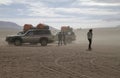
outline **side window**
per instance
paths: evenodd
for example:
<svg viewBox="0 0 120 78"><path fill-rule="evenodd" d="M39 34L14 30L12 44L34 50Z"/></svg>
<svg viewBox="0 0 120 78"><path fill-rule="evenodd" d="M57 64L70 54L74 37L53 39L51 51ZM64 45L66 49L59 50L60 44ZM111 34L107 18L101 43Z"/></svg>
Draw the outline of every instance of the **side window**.
<svg viewBox="0 0 120 78"><path fill-rule="evenodd" d="M33 32L29 32L25 35L28 36L33 36Z"/></svg>
<svg viewBox="0 0 120 78"><path fill-rule="evenodd" d="M44 33L41 31L39 31L38 34L41 35Z"/></svg>
<svg viewBox="0 0 120 78"><path fill-rule="evenodd" d="M42 33L46 34L50 34L52 33L48 30L47 30Z"/></svg>
<svg viewBox="0 0 120 78"><path fill-rule="evenodd" d="M36 31L35 30L34 35L42 35L44 33L41 31Z"/></svg>
<svg viewBox="0 0 120 78"><path fill-rule="evenodd" d="M40 32L36 31L35 30L34 35L39 35L39 33Z"/></svg>
<svg viewBox="0 0 120 78"><path fill-rule="evenodd" d="M51 34L51 32L47 30L42 30L38 32L39 35L50 34Z"/></svg>
<svg viewBox="0 0 120 78"><path fill-rule="evenodd" d="M42 35L46 34L50 34L52 33L48 30L42 30L38 31L33 31L35 32L31 34L38 35ZM29 32L29 34L30 34L30 33Z"/></svg>

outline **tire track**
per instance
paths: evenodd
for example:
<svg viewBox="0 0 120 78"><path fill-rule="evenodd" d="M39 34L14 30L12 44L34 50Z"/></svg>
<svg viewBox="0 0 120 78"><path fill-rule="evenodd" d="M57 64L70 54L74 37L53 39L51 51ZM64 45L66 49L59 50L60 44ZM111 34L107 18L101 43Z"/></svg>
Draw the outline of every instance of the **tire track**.
<svg viewBox="0 0 120 78"><path fill-rule="evenodd" d="M99 58L97 57L96 58L92 58L90 61L91 64L97 67L101 67L108 68L108 67L112 69L112 70L119 71L120 73L120 70L110 66L99 65L98 63L96 66L95 61ZM94 56L99 56L99 55L95 53L94 52ZM100 56L101 57L103 57L106 58L104 56Z"/></svg>
<svg viewBox="0 0 120 78"><path fill-rule="evenodd" d="M62 65L59 64L59 62L62 58L63 60L63 57L58 58L56 61L55 59L55 64L61 68L62 68L72 73L73 74L78 75L83 78L92 78L92 77L85 75L79 73L71 70Z"/></svg>
<svg viewBox="0 0 120 78"><path fill-rule="evenodd" d="M54 62L56 66L49 66L44 63L41 62L40 65L45 68L53 72L56 72L62 74L64 74L74 78L74 77L77 77L77 78L92 78L92 77L88 76L87 75L81 74L79 72L76 72L70 69L69 69L64 66L60 64L60 61L61 59L71 58L71 57L76 57L77 56L77 53L75 52L74 53L71 53L72 55L66 57L64 56L64 57L59 56ZM99 75L100 73L105 75L106 73L104 73L105 72L100 69L100 68L109 69L108 67L107 68L105 66L101 66L101 65L96 65L95 61L96 61L97 57L91 58L89 61L91 66L92 65L94 68L99 71L99 73L95 73ZM87 53L87 54L90 54L91 57L91 53ZM113 70L117 71L117 70L114 69ZM58 66L56 67L56 66ZM119 71L118 71L119 72ZM107 75L106 76L107 76Z"/></svg>
<svg viewBox="0 0 120 78"><path fill-rule="evenodd" d="M83 78L83 77L80 76L75 74L76 73L70 72L65 70L61 68L50 67L42 63L39 64L46 69L56 73L55 72L60 74L64 74L66 76L66 75L69 76L71 78L72 77L72 78ZM85 78L85 77L84 78Z"/></svg>
<svg viewBox="0 0 120 78"><path fill-rule="evenodd" d="M93 78L86 75L84 75L79 73L66 68L66 67L63 66L59 64L59 60L64 59L62 58L66 58L64 55L64 57L60 57L58 58L54 61L55 65L56 66L49 66L45 64L42 62L40 62L40 65L45 68L51 71L56 72L58 73L67 75L74 78L76 77L77 78ZM78 54L74 53L76 52L72 52L72 55L67 57L67 58L74 57Z"/></svg>
<svg viewBox="0 0 120 78"><path fill-rule="evenodd" d="M94 58L90 60L91 65L95 66L93 67L97 69L96 70L100 71L96 73L99 75L102 75L104 77L102 78L106 78L106 76L109 78L119 78L120 77L119 72L120 74L120 71L110 67L111 66L106 66L97 64L95 63L96 59Z"/></svg>
<svg viewBox="0 0 120 78"><path fill-rule="evenodd" d="M64 66L60 64L59 63L60 60L63 59L67 58L76 57L77 55L78 54L74 52L71 56L65 57L60 57L55 60L55 64L59 67L64 69L76 75L78 75L83 78L92 78L92 77L85 75L79 73L69 69Z"/></svg>
<svg viewBox="0 0 120 78"><path fill-rule="evenodd" d="M95 58L90 59L89 63L90 61L90 65L93 65L96 70L101 71L100 73L105 75L107 73L105 73L100 69L103 68L107 70L112 70L117 73L114 74L119 73L120 73L120 71L113 68L110 69L110 67L100 65L96 65L95 62L97 58L98 57L93 57ZM71 71L69 72L74 72L72 70L68 69L64 66L60 64L59 63L61 59L63 59L71 57L75 57L76 55L74 53L74 55L67 57L61 57L55 60L55 64L60 67L65 69L66 70ZM85 75L81 75L82 77L91 78L92 78L92 77ZM81 73L75 72L73 73L79 74ZM95 73L98 74L99 76L99 73ZM88 54L89 54L89 53L88 52Z"/></svg>
<svg viewBox="0 0 120 78"><path fill-rule="evenodd" d="M100 64L96 65L95 63L96 59L94 57L91 61L90 59L90 63L95 66L100 68L100 67L104 68L108 68L106 69L111 68L111 70L113 70L117 72L120 72L120 70L117 69L109 66L99 65Z"/></svg>

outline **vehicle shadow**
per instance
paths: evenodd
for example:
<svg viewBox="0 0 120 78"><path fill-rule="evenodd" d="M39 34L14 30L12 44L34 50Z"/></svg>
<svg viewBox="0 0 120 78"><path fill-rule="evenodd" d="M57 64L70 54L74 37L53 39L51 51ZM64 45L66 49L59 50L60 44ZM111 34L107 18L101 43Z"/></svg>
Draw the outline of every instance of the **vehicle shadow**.
<svg viewBox="0 0 120 78"><path fill-rule="evenodd" d="M7 45L7 47L48 47L57 46L57 44L55 43L51 43L53 44L49 44L46 46L41 46L41 44L23 44L20 46L16 46L12 44L13 45Z"/></svg>

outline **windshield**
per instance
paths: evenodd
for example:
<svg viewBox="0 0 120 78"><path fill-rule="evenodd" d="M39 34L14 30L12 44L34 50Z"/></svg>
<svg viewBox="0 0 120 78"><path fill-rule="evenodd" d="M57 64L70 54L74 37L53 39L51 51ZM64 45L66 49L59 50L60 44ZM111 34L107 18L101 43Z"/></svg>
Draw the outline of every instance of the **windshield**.
<svg viewBox="0 0 120 78"><path fill-rule="evenodd" d="M25 33L23 32L18 32L17 35L23 35Z"/></svg>

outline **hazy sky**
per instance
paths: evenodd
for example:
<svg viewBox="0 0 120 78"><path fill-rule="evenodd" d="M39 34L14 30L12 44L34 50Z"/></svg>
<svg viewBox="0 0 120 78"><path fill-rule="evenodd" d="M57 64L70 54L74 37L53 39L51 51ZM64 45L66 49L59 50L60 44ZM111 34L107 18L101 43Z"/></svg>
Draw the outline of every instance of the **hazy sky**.
<svg viewBox="0 0 120 78"><path fill-rule="evenodd" d="M89 28L94 27L106 27L120 25L120 0L0 0L0 21L11 21L16 23L22 26L26 23L27 23L35 25L39 23L44 23L52 26L56 28L60 28L61 26L68 25L76 28L80 28L80 27L84 28L89 27Z"/></svg>

